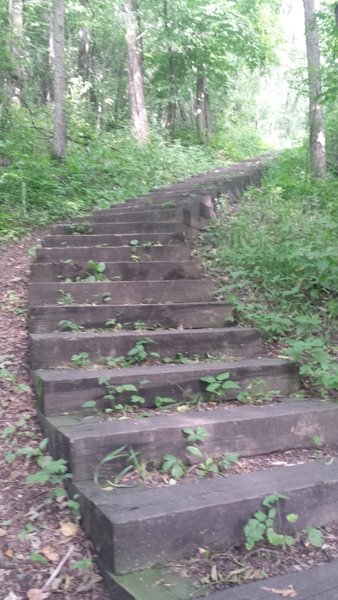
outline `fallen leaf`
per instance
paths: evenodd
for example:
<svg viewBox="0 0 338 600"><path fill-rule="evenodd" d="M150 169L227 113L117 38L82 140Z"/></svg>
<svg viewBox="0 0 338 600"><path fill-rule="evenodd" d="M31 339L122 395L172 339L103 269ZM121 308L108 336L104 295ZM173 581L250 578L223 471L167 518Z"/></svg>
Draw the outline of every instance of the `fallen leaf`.
<svg viewBox="0 0 338 600"><path fill-rule="evenodd" d="M59 554L56 551L52 546L46 546L40 550L41 554L51 562L58 562L60 558Z"/></svg>
<svg viewBox="0 0 338 600"><path fill-rule="evenodd" d="M30 600L42 600L42 591L39 589L35 589L31 588L33 589L28 590L27 595L27 599Z"/></svg>
<svg viewBox="0 0 338 600"><path fill-rule="evenodd" d="M71 522L62 522L60 525L60 531L63 536L67 537L71 537L75 535L77 531L77 525Z"/></svg>
<svg viewBox="0 0 338 600"><path fill-rule="evenodd" d="M271 593L279 595L285 597L295 598L298 595L293 586L294 585L290 585L287 589L280 589L264 587L261 588L262 590L271 592Z"/></svg>
<svg viewBox="0 0 338 600"><path fill-rule="evenodd" d="M0 538L5 536L7 535L8 531L2 528L0 528Z"/></svg>
<svg viewBox="0 0 338 600"><path fill-rule="evenodd" d="M13 558L14 554L14 551L10 548L9 548L3 553L9 558Z"/></svg>

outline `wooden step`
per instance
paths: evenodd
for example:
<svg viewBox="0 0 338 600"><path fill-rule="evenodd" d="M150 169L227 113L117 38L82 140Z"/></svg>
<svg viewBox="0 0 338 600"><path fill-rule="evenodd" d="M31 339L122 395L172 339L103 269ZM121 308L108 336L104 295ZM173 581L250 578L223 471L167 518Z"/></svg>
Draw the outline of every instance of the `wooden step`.
<svg viewBox="0 0 338 600"><path fill-rule="evenodd" d="M278 467L250 473L178 485L165 488L105 491L101 490L91 481L74 483L71 488L79 494L84 528L98 548L107 567L117 574L121 574L146 568L172 560L179 560L193 556L199 547L215 550L244 542L244 524L259 508L264 497L274 492L285 495L287 499L280 502L281 515L292 513L299 515L297 523L292 525L293 530L311 526L323 526L338 519L338 476L335 462L329 465L321 461L296 466Z"/></svg>
<svg viewBox="0 0 338 600"><path fill-rule="evenodd" d="M156 352L160 360L167 358L175 359L179 353L188 357L201 355L201 361L207 355L222 355L253 358L262 354L262 348L261 337L257 329L249 328L239 328L234 327L229 328L159 331L127 332L70 333L30 334L29 339L30 363L33 369L66 366L71 366L71 357L82 352L88 353L91 363L104 365L104 358L109 357L127 356L129 351L141 340L151 340L145 346L148 352Z"/></svg>
<svg viewBox="0 0 338 600"><path fill-rule="evenodd" d="M208 600L276 600L283 597L296 598L296 600L338 600L338 559L326 564L321 564L312 568L305 568L299 572L299 565L295 565L287 574L268 578L251 583L229 585L223 591L211 592L208 586L201 585L198 577L189 576L182 570L175 569L175 564L159 565L152 568L124 575L115 575L100 562L101 570L106 586L114 600L186 600L208 598Z"/></svg>
<svg viewBox="0 0 338 600"><path fill-rule="evenodd" d="M163 465L163 457L168 453L189 462L186 450L187 442L183 435L183 429L203 427L209 435L203 443L203 450L209 457L218 458L229 453L238 453L240 457L254 456L302 448L314 448L314 437L318 436L325 440L325 445L336 444L338 424L338 404L316 400L293 400L283 399L283 401L265 406L220 407L214 410L196 410L185 413L165 414L144 419L133 416L125 420L106 420L97 416L62 416L46 418L42 417L42 423L44 434L50 441L49 449L55 457L62 457L67 460L74 480L82 480L91 479L101 460L111 452L123 446L131 447L147 462L159 468ZM126 465L119 460L100 468L100 477L115 475Z"/></svg>
<svg viewBox="0 0 338 600"><path fill-rule="evenodd" d="M211 302L186 302L188 303L136 305L87 305L61 306L57 305L49 306L31 306L29 313L29 330L33 333L44 333L60 330L60 320L70 321L87 329L105 328L107 320L116 319L125 329L135 329L135 323L142 324L145 330L153 327L180 328L185 329L207 327L221 327L233 321L233 305Z"/></svg>
<svg viewBox="0 0 338 600"><path fill-rule="evenodd" d="M165 209L167 208L151 209L139 209L135 211L125 210L125 205L117 205L114 210L111 209L99 211L95 211L86 217L79 217L72 219L72 222L79 223L88 222L96 222L96 223L108 221L107 217L109 216L109 222L127 222L132 223L143 222L172 221L176 221L183 215L180 209L173 208Z"/></svg>
<svg viewBox="0 0 338 600"><path fill-rule="evenodd" d="M103 234L57 235L48 235L43 238L42 243L43 247L49 248L54 247L99 246L103 244L110 246L121 246L128 245L136 239L141 247L143 245L160 244L164 245L173 244L185 244L185 238L184 233L169 233L155 232L153 233L136 233L114 234ZM181 225L181 230L184 228Z"/></svg>
<svg viewBox="0 0 338 600"><path fill-rule="evenodd" d="M60 236L71 235L76 236L85 234L86 235L117 234L132 234L136 237L138 234L155 233L155 234L162 233L180 233L183 229L182 223L157 221L153 222L117 222L119 223L109 222L107 218L105 223L97 223L93 222L88 225L88 228L92 231L86 232L81 232L82 224L73 223L53 226L51 229L51 235L62 235Z"/></svg>
<svg viewBox="0 0 338 600"><path fill-rule="evenodd" d="M246 585L238 586L222 592L217 592L208 596L209 600L276 600L276 595L282 597L281 594L277 594L276 589L284 593L289 592L289 598L293 596L297 600L338 600L338 561L336 560L328 564L322 564L310 569L305 569L300 572L290 571L287 575L272 577L264 581L259 581ZM153 600L149 595L147 600ZM294 595L290 595L294 589Z"/></svg>
<svg viewBox="0 0 338 600"><path fill-rule="evenodd" d="M207 363L202 362L186 365L166 365L131 367L127 369L66 369L36 370L33 375L40 411L47 416L81 411L83 403L89 400L96 400L98 409L108 404L103 400L107 388L98 381L102 378L107 378L112 386L128 383L135 385L145 399L145 406L154 406L154 399L158 395L188 402L198 393L206 399L210 399L210 395L206 390L206 386L199 378L206 376L215 376L228 371L231 380L244 389L255 379L263 379L267 390L277 390L282 396L291 394L299 390L299 379L298 370L294 364L284 360L263 358L234 361L218 361ZM231 400L236 398L239 390L229 388L221 399ZM119 397L121 402L130 403L130 394L126 393Z"/></svg>
<svg viewBox="0 0 338 600"><path fill-rule="evenodd" d="M65 294L70 294L68 304L101 304L105 302L112 304L133 304L189 302L200 302L212 300L215 287L209 279L196 280L138 281L99 282L91 283L82 282L70 283L61 282L57 283L50 282L44 283L31 283L29 287L29 298L30 306L49 304L56 304L63 301Z"/></svg>
<svg viewBox="0 0 338 600"><path fill-rule="evenodd" d="M39 248L36 252L36 259L37 263L55 263L59 260L62 265L66 261L72 261L76 262L92 260L99 262L132 262L134 265L136 262L153 261L161 261L165 260L172 261L176 260L181 261L188 260L191 256L191 248L184 245L174 245L151 246L147 247L142 246L137 248L130 246L114 246L98 247L92 246L60 248L61 247L45 248Z"/></svg>
<svg viewBox="0 0 338 600"><path fill-rule="evenodd" d="M117 279L126 281L139 280L158 280L197 279L201 277L201 267L199 262L195 260L183 261L151 261L132 262L116 262L94 261L95 262L105 262L105 268L102 275L110 280ZM74 261L72 264L56 263L35 263L31 265L31 281L36 282L45 282L62 281L66 279L85 278L96 272L90 266L91 261L85 262L78 262Z"/></svg>

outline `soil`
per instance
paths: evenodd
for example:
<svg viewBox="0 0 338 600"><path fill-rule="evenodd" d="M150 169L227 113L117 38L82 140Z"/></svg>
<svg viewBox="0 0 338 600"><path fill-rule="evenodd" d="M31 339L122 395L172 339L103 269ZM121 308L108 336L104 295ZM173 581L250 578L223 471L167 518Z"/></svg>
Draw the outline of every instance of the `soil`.
<svg viewBox="0 0 338 600"><path fill-rule="evenodd" d="M26 326L27 286L29 275L29 261L28 250L39 243L40 239L37 234L27 236L19 243L10 244L0 254L0 408L1 422L0 445L1 449L0 460L2 479L0 495L0 579L1 583L0 598L4 600L76 600L109 600L96 567L92 545L80 528L78 518L68 506L65 493L56 499L52 496L53 485L27 484L26 477L39 471L36 459L19 456L10 462L17 451L26 446L36 449L42 438L35 408L35 402L27 362L27 330ZM41 590L67 553L69 558L51 583L40 593L33 590Z"/></svg>
<svg viewBox="0 0 338 600"><path fill-rule="evenodd" d="M245 474L274 467L293 466L307 463L319 460L326 460L328 463L338 455L338 446L331 447L308 449L299 449L273 453L266 455L242 458L238 457L226 470L221 470L217 475L211 472L201 475L199 465L199 461L194 464L187 465L187 472L181 479L177 480L173 479L169 473L164 473L157 469L153 468L149 465L144 464L144 471L132 469L124 476L118 480L119 485L129 487L144 485L149 488L167 487L169 486L196 482L202 478L226 477L237 474ZM114 477L112 477L102 484L102 489L114 491ZM214 462L217 466L220 461L214 458ZM199 445L200 449L203 450L203 445Z"/></svg>
<svg viewBox="0 0 338 600"><path fill-rule="evenodd" d="M298 532L295 536L296 543L292 546L285 548L268 546L261 543L252 551L247 551L240 547L234 547L229 550L216 554L211 554L207 548L199 548L194 558L184 563L171 563L172 568L184 576L195 577L199 583L198 587L215 591L223 590L234 586L259 580L263 580L262 585L270 586L268 581L264 585L264 579L271 577L311 568L320 564L331 562L338 557L338 523L334 523L320 529L323 535L323 543L321 548L317 548L310 544L307 535ZM284 593L285 597L291 595Z"/></svg>

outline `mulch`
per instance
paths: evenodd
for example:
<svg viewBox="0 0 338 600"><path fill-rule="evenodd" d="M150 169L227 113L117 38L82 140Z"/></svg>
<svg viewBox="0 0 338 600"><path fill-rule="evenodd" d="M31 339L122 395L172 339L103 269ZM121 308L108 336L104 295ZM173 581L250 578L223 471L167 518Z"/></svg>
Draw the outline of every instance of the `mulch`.
<svg viewBox="0 0 338 600"><path fill-rule="evenodd" d="M57 498L53 497L53 485L27 484L25 479L39 470L35 459L20 455L13 459L19 449L25 447L37 448L42 438L36 413L34 396L27 361L27 285L29 278L29 250L40 242L39 234L26 236L21 242L9 244L0 254L0 414L1 418L0 435L0 464L2 484L0 491L0 597L5 600L77 600L109 600L96 566L93 547L80 528L78 518L68 506L66 494ZM57 575L57 568L67 554L67 560Z"/></svg>

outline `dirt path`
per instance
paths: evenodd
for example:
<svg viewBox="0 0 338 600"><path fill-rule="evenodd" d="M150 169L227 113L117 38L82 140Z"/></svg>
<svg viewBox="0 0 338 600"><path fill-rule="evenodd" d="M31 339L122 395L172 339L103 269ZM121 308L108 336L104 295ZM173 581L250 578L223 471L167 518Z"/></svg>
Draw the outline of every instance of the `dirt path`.
<svg viewBox="0 0 338 600"><path fill-rule="evenodd" d="M46 599L71 600L78 598L82 600L109 600L93 561L92 547L79 527L77 515L68 506L66 496L53 497L53 486L49 484L26 484L26 477L40 471L35 459L17 453L20 449L29 447L35 452L42 440L39 424L35 412L35 404L27 363L27 343L26 312L30 257L27 251L39 243L39 235L30 235L18 243L13 243L0 253L0 413L1 417L0 432L0 464L2 484L0 490L0 600L42 600ZM70 556L59 573L41 594L41 590L66 554Z"/></svg>

